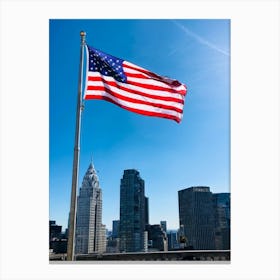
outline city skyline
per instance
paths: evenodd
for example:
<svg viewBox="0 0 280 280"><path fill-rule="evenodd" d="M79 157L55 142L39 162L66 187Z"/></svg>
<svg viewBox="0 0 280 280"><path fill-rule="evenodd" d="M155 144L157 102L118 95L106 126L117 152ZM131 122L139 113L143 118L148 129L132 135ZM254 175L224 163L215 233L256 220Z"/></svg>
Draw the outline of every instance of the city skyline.
<svg viewBox="0 0 280 280"><path fill-rule="evenodd" d="M179 124L169 120L138 115L127 111L105 101L86 101L82 117L81 152L79 174L79 185L91 159L97 171L103 193L103 221L107 228L111 229L113 220L119 219L119 189L122 172L126 169L136 169L141 173L146 185L146 194L149 199L150 224L159 224L161 220L166 220L169 229L177 229L179 225L177 198L177 190L187 187L199 185L210 186L214 192L230 192L229 149L229 112L230 90L229 86L230 20L50 20L50 219L55 220L66 229L69 211L74 141L75 112L78 81L79 48L80 42L79 34L81 30L87 31L86 42L107 53L127 60L161 75L166 75L187 85L188 91L185 101L183 121ZM157 38L153 34L161 34Z"/></svg>
<svg viewBox="0 0 280 280"><path fill-rule="evenodd" d="M94 214L95 195L92 195L96 186L99 191L98 180L93 165L91 163L84 178L82 187L83 195L78 197L77 228L76 232L81 232L76 237L76 254L88 254L96 252L102 253L141 252L182 250L230 250L231 222L230 197L230 193L213 193L209 187L201 186L195 186L183 189L178 191L178 200L180 223L180 228L176 230L172 230L168 229L166 220L156 224L150 224L148 216L148 199L145 195L145 183L138 171L134 169L124 170L121 187L120 208L120 220L112 220L113 227L112 231L107 230L105 235L105 225L96 227L94 220L99 215ZM60 225L56 225L56 221L50 220L49 222L50 226L49 230L51 254L65 253L65 242L67 239L67 233L63 233ZM79 211L79 205L82 201L83 212ZM94 242L95 236L100 236L100 241ZM101 223L101 214L98 219ZM88 203L90 199L93 203ZM97 245L97 249L93 248Z"/></svg>
<svg viewBox="0 0 280 280"><path fill-rule="evenodd" d="M177 190L177 197L178 217L179 215L179 202L178 193L184 190L184 189L193 188L209 188L211 191L211 186L200 185L198 186L192 186L182 187L182 188ZM157 221L154 223L147 223L150 224L154 224L161 225L161 227L163 223L166 223L166 227L167 231L169 231L180 230L180 226L178 221L178 226L177 228L173 227L170 227L168 223L168 220L164 221L161 220ZM106 229L109 231L113 231L113 223L120 220L120 216L116 216L116 219L113 219L107 226L106 224ZM213 193L215 192L212 193L216 195L225 194L230 194L230 191L226 192ZM66 231L64 230L68 228L67 227L63 227L63 231ZM149 222L149 215L148 213L148 219L147 219ZM92 162L90 165L94 166L93 165ZM148 199L150 198L146 197L144 198ZM138 171L140 170L134 169ZM119 199L120 201L120 196ZM54 220L56 221L55 218ZM144 181L145 183L145 180Z"/></svg>

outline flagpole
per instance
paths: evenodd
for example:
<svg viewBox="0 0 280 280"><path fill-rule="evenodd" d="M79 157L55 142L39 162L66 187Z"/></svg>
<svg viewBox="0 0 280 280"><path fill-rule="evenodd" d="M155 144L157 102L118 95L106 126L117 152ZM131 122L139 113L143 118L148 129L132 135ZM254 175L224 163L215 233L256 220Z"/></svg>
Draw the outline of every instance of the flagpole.
<svg viewBox="0 0 280 280"><path fill-rule="evenodd" d="M81 38L80 51L80 60L79 79L78 94L77 103L76 120L75 141L74 154L72 176L71 202L70 206L69 229L67 249L67 261L74 261L75 249L75 239L76 217L76 193L78 186L79 156L80 158L80 138L81 118L81 114L83 109L82 98L82 88L83 68L84 52L85 40L86 32L82 31L80 33Z"/></svg>

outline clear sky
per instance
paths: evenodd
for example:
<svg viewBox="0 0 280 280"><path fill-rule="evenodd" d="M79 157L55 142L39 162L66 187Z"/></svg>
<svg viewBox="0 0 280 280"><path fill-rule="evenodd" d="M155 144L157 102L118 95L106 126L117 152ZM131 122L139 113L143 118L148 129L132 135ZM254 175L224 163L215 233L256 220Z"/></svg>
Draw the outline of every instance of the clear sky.
<svg viewBox="0 0 280 280"><path fill-rule="evenodd" d="M157 224L162 220L167 220L167 229L177 229L179 225L178 204L178 190L193 186L209 186L212 192L230 192L230 20L50 20L50 155L50 217L65 229L67 225L70 202L78 81L80 46L80 30L87 31L86 40L88 44L105 52L143 67L161 75L176 79L187 85L188 91L185 102L183 119L180 124L170 120L139 115L125 110L106 101L90 100L85 102L85 109L82 116L81 146L79 179L79 188L92 157L95 168L98 172L99 179L103 194L103 222L109 230L112 226L112 220L119 219L120 180L123 174L123 170L133 168L138 170L145 181L145 195L149 197L149 216L151 224Z"/></svg>

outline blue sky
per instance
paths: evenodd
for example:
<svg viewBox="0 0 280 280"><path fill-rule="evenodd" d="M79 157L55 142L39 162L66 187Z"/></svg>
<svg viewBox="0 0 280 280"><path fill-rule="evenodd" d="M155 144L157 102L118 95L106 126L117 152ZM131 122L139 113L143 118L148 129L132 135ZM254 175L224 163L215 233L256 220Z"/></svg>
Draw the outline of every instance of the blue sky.
<svg viewBox="0 0 280 280"><path fill-rule="evenodd" d="M183 121L179 124L170 120L134 114L106 101L92 100L86 101L82 119L80 166L79 177L79 186L92 158L98 174L103 194L103 223L111 230L113 220L119 218L119 203L120 181L124 169L134 168L138 170L145 181L145 194L149 197L150 223L154 224L166 219L168 229L175 229L179 227L178 206L178 190L197 185L209 186L212 192L230 192L230 20L220 20L50 20L50 142L50 192L50 217L65 228L67 224L70 201L75 125L76 104L78 85L80 34L81 29L87 32L86 40L88 44L105 52L124 59L161 75L168 76L186 84L188 91L185 102Z"/></svg>

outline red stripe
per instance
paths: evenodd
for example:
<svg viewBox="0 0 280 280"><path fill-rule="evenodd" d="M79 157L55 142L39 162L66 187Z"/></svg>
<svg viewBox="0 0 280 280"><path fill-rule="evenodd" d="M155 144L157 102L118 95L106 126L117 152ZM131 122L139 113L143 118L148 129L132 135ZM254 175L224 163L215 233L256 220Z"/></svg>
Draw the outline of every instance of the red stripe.
<svg viewBox="0 0 280 280"><path fill-rule="evenodd" d="M179 103L184 104L184 100L173 97L167 97L150 94L139 91L132 89L124 87L123 87L118 83L114 81L108 81L102 77L95 77L89 76L88 79L90 81L97 81L102 82L111 86L113 86L120 89L121 90L127 91L127 92L143 96L159 100L167 101L171 101ZM92 87L94 86L89 86L88 85L87 90L92 90Z"/></svg>
<svg viewBox="0 0 280 280"><path fill-rule="evenodd" d="M110 98L105 96L85 96L85 98L86 100L91 99L105 100L114 104L120 107L135 113L137 113L142 115L159 117L164 118L175 120L178 123L182 120L178 117L171 115L160 113L147 111L133 108L129 107L119 104Z"/></svg>
<svg viewBox="0 0 280 280"><path fill-rule="evenodd" d="M139 78L148 79L149 77L147 75L143 74L139 73L141 74L130 73L126 72L125 75L128 77L135 78Z"/></svg>
<svg viewBox="0 0 280 280"><path fill-rule="evenodd" d="M145 84L140 83L128 80L127 83L128 84L140 87L151 90L155 90L164 91L170 93L174 93L178 94L185 95L186 91L187 90L179 90L179 91L172 88L169 88L158 86L153 85ZM89 76L88 79L89 81L93 81L97 78L99 78L100 77L95 77Z"/></svg>
<svg viewBox="0 0 280 280"><path fill-rule="evenodd" d="M97 90L104 91L117 98L121 100L126 101L137 104L142 104L152 106L159 108L175 111L179 113L183 113L183 110L179 108L173 106L167 105L151 102L140 100L136 99L121 95L104 86L91 86L91 90ZM91 95L89 94L88 94L89 96Z"/></svg>
<svg viewBox="0 0 280 280"><path fill-rule="evenodd" d="M132 85L138 86L144 88L154 90L159 90L171 93L182 94L180 95L185 95L186 91L184 90L177 90L170 87L170 88L163 87L154 85L144 84L137 82L132 81L128 79L128 83Z"/></svg>

